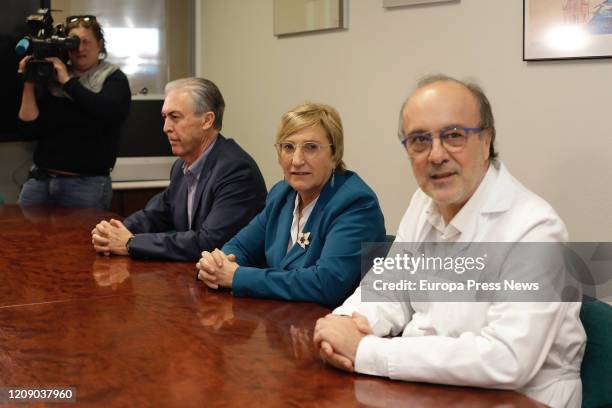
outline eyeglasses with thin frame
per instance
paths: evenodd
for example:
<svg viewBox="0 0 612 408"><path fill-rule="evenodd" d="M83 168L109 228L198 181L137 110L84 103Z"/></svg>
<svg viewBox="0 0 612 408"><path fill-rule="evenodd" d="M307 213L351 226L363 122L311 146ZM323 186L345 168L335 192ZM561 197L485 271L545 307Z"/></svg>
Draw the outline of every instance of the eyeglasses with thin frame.
<svg viewBox="0 0 612 408"><path fill-rule="evenodd" d="M66 25L80 21L88 22L92 22L96 21L96 17L93 15L73 15L66 18Z"/></svg>
<svg viewBox="0 0 612 408"><path fill-rule="evenodd" d="M274 145L279 153L282 157L291 157L294 155L298 148L300 148L305 156L310 157L316 156L324 147L329 147L334 145L330 144L321 144L314 142L295 143L293 142L279 142Z"/></svg>
<svg viewBox="0 0 612 408"><path fill-rule="evenodd" d="M465 127L451 126L437 130L437 135L442 145L449 153L456 153L461 151L466 146L469 133L480 133L485 129L477 127L473 128ZM414 132L405 136L401 142L410 155L417 155L428 154L431 150L433 143L433 139L435 132Z"/></svg>

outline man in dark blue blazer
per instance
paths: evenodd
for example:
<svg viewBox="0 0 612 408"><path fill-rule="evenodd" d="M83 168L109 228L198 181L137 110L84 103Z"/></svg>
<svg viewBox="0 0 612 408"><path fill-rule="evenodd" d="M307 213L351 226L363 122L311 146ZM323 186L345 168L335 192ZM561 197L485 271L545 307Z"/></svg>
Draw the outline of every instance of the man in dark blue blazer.
<svg viewBox="0 0 612 408"><path fill-rule="evenodd" d="M180 157L172 167L169 186L154 204L129 216L123 223L117 220L101 221L92 232L92 242L96 251L105 254L128 255L139 258L157 258L184 261L197 260L203 250L210 250L220 247L243 227L264 207L266 195L265 183L256 163L237 143L220 135L224 105L223 97L212 81L200 78L188 78L171 82L166 87L166 97L162 111L165 122L164 127L174 154Z"/></svg>

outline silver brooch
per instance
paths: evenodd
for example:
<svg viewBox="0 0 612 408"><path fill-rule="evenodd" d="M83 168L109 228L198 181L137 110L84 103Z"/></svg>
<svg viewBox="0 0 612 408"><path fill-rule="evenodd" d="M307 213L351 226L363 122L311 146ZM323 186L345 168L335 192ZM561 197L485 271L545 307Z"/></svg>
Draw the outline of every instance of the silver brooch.
<svg viewBox="0 0 612 408"><path fill-rule="evenodd" d="M310 243L309 240L310 232L301 232L298 234L297 241L298 244L301 248L305 249L307 245L311 244Z"/></svg>

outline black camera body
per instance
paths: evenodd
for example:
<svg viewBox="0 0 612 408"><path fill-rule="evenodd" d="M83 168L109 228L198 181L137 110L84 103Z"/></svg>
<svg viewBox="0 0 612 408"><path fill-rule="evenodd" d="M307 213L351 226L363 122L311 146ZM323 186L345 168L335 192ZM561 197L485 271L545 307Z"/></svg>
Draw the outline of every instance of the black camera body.
<svg viewBox="0 0 612 408"><path fill-rule="evenodd" d="M80 44L80 39L76 36L67 36L65 27L61 24L54 27L50 9L38 9L37 12L27 17L26 22L32 33L24 38L29 42L29 50L31 50L32 58L27 62L25 72L25 79L29 82L47 82L54 78L54 67L52 62L45 60L49 57L57 57L66 62L68 58L67 50L77 50Z"/></svg>

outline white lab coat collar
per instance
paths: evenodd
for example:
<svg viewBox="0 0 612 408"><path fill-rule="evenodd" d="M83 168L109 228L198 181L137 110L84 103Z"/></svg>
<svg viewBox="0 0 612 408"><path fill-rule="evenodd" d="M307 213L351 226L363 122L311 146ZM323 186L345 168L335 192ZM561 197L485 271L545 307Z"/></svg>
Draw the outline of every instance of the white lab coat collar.
<svg viewBox="0 0 612 408"><path fill-rule="evenodd" d="M516 193L516 188L512 177L502 162L496 160L491 163L482 181L472 196L450 222L445 226L441 215L436 205L431 198L427 197L429 202L426 206L424 221L429 223L442 234L444 240L451 239L460 234L459 241L470 241L474 239L482 224L491 213L504 212L510 209ZM425 235L418 239L425 240Z"/></svg>

